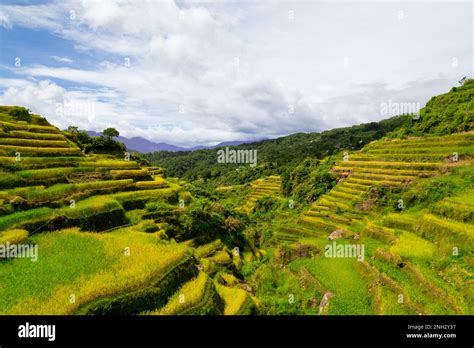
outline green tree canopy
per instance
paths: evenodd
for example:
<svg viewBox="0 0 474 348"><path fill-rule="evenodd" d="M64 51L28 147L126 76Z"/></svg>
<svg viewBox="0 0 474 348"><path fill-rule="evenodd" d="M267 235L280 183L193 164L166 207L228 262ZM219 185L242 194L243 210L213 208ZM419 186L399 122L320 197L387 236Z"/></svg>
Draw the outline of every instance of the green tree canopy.
<svg viewBox="0 0 474 348"><path fill-rule="evenodd" d="M106 136L110 138L116 137L119 136L119 131L114 128L106 128L102 133Z"/></svg>

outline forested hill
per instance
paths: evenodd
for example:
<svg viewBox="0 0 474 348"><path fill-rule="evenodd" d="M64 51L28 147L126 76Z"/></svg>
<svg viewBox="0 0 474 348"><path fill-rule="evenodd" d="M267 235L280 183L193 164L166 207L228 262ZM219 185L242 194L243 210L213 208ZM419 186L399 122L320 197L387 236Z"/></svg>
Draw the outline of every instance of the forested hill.
<svg viewBox="0 0 474 348"><path fill-rule="evenodd" d="M182 152L172 152L164 151L145 154L146 159L166 169L167 175L175 177L181 177L189 180L218 178L219 183L242 183L259 176L276 173L282 173L285 169L298 163L308 157L321 159L329 155L339 152L344 149L353 150L359 149L368 143L384 136L388 133L400 128L410 116L397 116L385 120L348 127L335 129L318 133L298 133L275 139L268 140L231 147L232 149L247 150L257 150L258 165L253 168L248 165L236 164L217 164L217 149L210 149Z"/></svg>
<svg viewBox="0 0 474 348"><path fill-rule="evenodd" d="M466 132L474 129L474 79L468 79L460 86L454 87L447 93L432 97L420 111L419 117L412 118L408 118L405 123L394 136L401 137L405 136L442 135L446 135L458 132Z"/></svg>

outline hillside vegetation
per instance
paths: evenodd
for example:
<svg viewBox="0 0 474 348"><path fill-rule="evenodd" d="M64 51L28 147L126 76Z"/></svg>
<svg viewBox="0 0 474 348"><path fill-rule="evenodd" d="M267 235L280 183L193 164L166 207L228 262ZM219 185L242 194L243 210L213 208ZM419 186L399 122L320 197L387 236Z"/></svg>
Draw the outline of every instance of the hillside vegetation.
<svg viewBox="0 0 474 348"><path fill-rule="evenodd" d="M432 97L427 103L425 107L420 110L418 117L414 117L407 119L404 125L397 134L398 136L405 135L422 135L426 134L441 135L447 135L452 133L469 131L474 129L474 102L473 98L474 92L474 78L464 82L463 86L454 87L448 93Z"/></svg>
<svg viewBox="0 0 474 348"><path fill-rule="evenodd" d="M156 153L146 156L152 165L135 156L130 157L116 144L109 153L98 143L81 142L76 133L62 131L22 107L0 107L0 247L37 247L36 259L10 256L0 258L0 314L46 314L221 315L286 314L334 315L347 314L474 314L474 308L474 163L474 132L472 128L472 80L446 94L432 98L416 120L406 115L379 122L321 133L301 134L234 147L238 149L259 149L257 166L216 163L216 150L203 150L190 153Z"/></svg>
<svg viewBox="0 0 474 348"><path fill-rule="evenodd" d="M389 119L345 128L335 129L319 133L298 133L275 139L228 147L232 149L245 150L256 150L258 157L257 165L253 168L247 164L235 164L229 163L221 164L216 162L216 153L219 149L207 149L194 151L174 152L162 151L143 155L148 160L166 169L167 175L180 177L190 180L211 180L221 185L230 184L241 184L258 178L262 175L271 175L275 173L279 174L296 165L307 157L321 159L332 154L340 152L343 148L360 149L366 144L374 140L379 139L388 133L397 129L404 123L408 116L397 116Z"/></svg>

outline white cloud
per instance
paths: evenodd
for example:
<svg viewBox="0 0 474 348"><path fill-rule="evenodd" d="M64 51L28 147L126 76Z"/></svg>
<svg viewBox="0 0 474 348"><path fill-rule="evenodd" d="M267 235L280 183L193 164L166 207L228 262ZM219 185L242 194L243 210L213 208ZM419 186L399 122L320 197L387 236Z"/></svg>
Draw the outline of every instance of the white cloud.
<svg viewBox="0 0 474 348"><path fill-rule="evenodd" d="M52 55L51 58L52 58L56 61L58 62L70 64L74 62L73 61L71 58L67 57L62 57L54 55Z"/></svg>
<svg viewBox="0 0 474 348"><path fill-rule="evenodd" d="M12 26L11 25L8 15L7 15L2 11L0 11L0 26L1 26L7 29L11 29Z"/></svg>
<svg viewBox="0 0 474 348"><path fill-rule="evenodd" d="M239 139L264 138L300 131L313 131L381 119L379 104L388 100L413 100L422 104L432 95L445 91L460 77L471 73L470 29L469 4L370 2L362 7L351 2L243 3L196 2L152 1L55 1L47 5L1 6L0 24L13 29L18 26L47 30L72 42L81 54L87 54L95 62L82 65L75 52L48 52L55 61L70 64L74 60L75 67L57 67L35 64L12 70L19 78L0 80L0 85L5 87L1 101L25 105L64 126L73 121L79 126L100 131L104 126L115 125L126 136L140 135L155 141L165 141L179 145L192 145ZM95 104L96 118L79 114L67 120L55 115L55 104L77 99L78 104L90 101ZM294 11L294 20L288 17L288 10ZM401 8L404 12L403 20L398 19ZM454 56L458 62L457 67L452 64Z"/></svg>

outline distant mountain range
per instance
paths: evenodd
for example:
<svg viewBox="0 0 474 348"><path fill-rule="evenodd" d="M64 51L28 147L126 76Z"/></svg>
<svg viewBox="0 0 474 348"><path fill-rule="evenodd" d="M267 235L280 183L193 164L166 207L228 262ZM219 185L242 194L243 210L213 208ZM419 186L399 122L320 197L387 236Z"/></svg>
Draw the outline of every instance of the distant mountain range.
<svg viewBox="0 0 474 348"><path fill-rule="evenodd" d="M241 141L234 141L222 142L216 145L212 146L199 146L187 148L173 145L166 143L157 143L153 142L141 137L134 137L130 138L119 136L114 139L125 144L128 150L144 153L163 151L177 152L180 151L193 151L203 149L211 149L224 146L236 146L242 144L254 142L249 140ZM91 136L99 136L103 134L95 131L86 131Z"/></svg>

